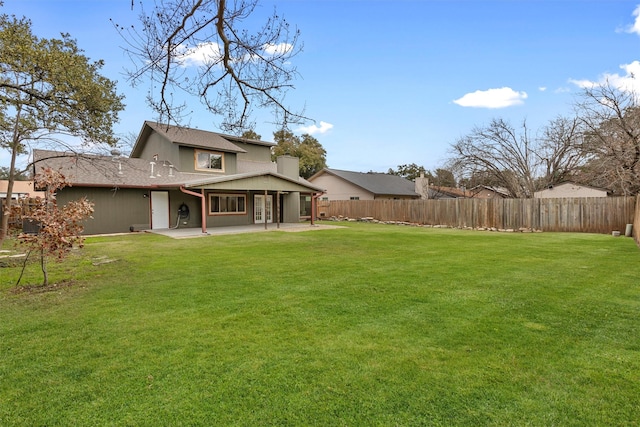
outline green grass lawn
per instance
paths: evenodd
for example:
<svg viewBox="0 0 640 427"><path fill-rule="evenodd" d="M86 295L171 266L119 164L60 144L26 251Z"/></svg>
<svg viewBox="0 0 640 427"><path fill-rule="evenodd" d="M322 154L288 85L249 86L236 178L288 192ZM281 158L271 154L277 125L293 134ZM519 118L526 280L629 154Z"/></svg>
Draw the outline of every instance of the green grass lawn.
<svg viewBox="0 0 640 427"><path fill-rule="evenodd" d="M381 425L638 426L640 409L640 252L632 239L590 234L496 233L348 223L348 228L295 233L275 232L218 236L181 240L146 234L91 238L63 264L50 264L50 282L61 284L44 292L14 288L20 267L0 267L0 425L116 425L145 426L174 425L301 425L336 426ZM42 280L36 262L24 273L23 285Z"/></svg>

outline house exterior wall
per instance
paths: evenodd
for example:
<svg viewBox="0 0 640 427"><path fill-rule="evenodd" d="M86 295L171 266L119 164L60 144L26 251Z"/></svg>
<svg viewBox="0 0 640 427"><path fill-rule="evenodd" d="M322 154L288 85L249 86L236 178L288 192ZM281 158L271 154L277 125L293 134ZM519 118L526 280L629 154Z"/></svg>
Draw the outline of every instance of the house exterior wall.
<svg viewBox="0 0 640 427"><path fill-rule="evenodd" d="M342 179L326 173L324 173L312 179L313 184L326 190L322 198L330 200L349 200L354 197L356 197L360 200L374 200L374 194L371 193L361 188Z"/></svg>
<svg viewBox="0 0 640 427"><path fill-rule="evenodd" d="M489 189L486 189L486 188L474 193L473 192L471 197L474 198L488 199L493 198L503 198L505 197L501 194Z"/></svg>
<svg viewBox="0 0 640 427"><path fill-rule="evenodd" d="M282 222L287 223L294 223L300 221L300 192L290 192L290 193L282 195L281 207L280 205Z"/></svg>
<svg viewBox="0 0 640 427"><path fill-rule="evenodd" d="M234 141L233 144L247 151L244 153L238 153L238 158L244 160L250 161L267 162L271 162L271 150L269 146L265 146L256 144L251 144L238 142Z"/></svg>
<svg viewBox="0 0 640 427"><path fill-rule="evenodd" d="M44 197L45 193L40 191L34 191L34 181L14 181L12 193L12 198L16 199L20 197ZM0 198L6 198L6 194L8 189L8 180L0 180Z"/></svg>
<svg viewBox="0 0 640 427"><path fill-rule="evenodd" d="M253 200L255 192L238 191L220 192L213 192L209 191L205 193L206 213L207 214L206 221L207 227L221 227L247 225L253 223L253 216L254 204ZM237 214L209 214L209 196L212 194L225 194L244 195L246 198L246 212Z"/></svg>
<svg viewBox="0 0 640 427"><path fill-rule="evenodd" d="M56 197L59 208L70 201L85 197L94 204L93 219L84 220L84 235L129 232L131 226L148 225L150 221L150 199L143 195L148 195L148 191L140 189L124 189L77 187L73 186L58 190Z"/></svg>
<svg viewBox="0 0 640 427"><path fill-rule="evenodd" d="M607 197L607 191L603 190L571 183L564 183L534 193L534 198L552 198L575 197Z"/></svg>
<svg viewBox="0 0 640 427"><path fill-rule="evenodd" d="M219 172L213 171L209 172L201 170L196 170L195 165L195 148L182 146L179 149L179 169L183 172L188 172L209 173L213 176L220 175L228 175L237 173L237 157L236 153L223 152L223 160L224 172ZM214 150L202 150L205 151L216 151Z"/></svg>
<svg viewBox="0 0 640 427"><path fill-rule="evenodd" d="M171 143L163 136L155 132L150 132L145 144L140 154L139 158L145 159L152 161L155 155L157 155L159 160L165 160L170 162L180 168L178 148L177 145Z"/></svg>

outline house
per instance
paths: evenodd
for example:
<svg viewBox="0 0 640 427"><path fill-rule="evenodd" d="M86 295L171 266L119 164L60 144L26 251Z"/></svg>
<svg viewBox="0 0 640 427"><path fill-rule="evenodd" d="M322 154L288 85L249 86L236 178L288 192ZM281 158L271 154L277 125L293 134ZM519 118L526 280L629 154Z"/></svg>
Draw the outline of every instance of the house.
<svg viewBox="0 0 640 427"><path fill-rule="evenodd" d="M555 198L578 197L606 197L612 193L605 189L569 182L565 182L560 184L547 186L547 188L534 193L534 198Z"/></svg>
<svg viewBox="0 0 640 427"><path fill-rule="evenodd" d="M440 200L441 199L449 199L470 198L472 194L468 191L463 189L453 187L439 186L428 186L428 199Z"/></svg>
<svg viewBox="0 0 640 427"><path fill-rule="evenodd" d="M474 198L488 199L497 198L509 198L509 194L506 189L499 187L489 186L483 185L479 185L469 190L471 197Z"/></svg>
<svg viewBox="0 0 640 427"><path fill-rule="evenodd" d="M429 182L429 178L422 174L414 180L414 185L415 191L421 199L446 199L467 198L472 196L467 190L451 187L433 185Z"/></svg>
<svg viewBox="0 0 640 427"><path fill-rule="evenodd" d="M145 121L129 157L124 157L115 152L110 156L93 156L34 149L34 172L45 166L58 170L73 184L58 191L56 196L60 204L86 196L94 205L93 219L85 222L85 234L98 234L124 232L145 229L163 229L183 227L200 227L205 234L207 228L264 223L298 222L311 217L312 205L323 189L299 177L298 158L282 155L275 163L271 161L271 148L276 144L200 130L160 124Z"/></svg>
<svg viewBox="0 0 640 427"><path fill-rule="evenodd" d="M12 199L18 199L24 197L44 197L44 193L39 191L35 191L33 181L14 181L14 184L12 192ZM0 199L5 199L7 194L8 184L8 180L0 180Z"/></svg>
<svg viewBox="0 0 640 427"><path fill-rule="evenodd" d="M326 201L335 200L366 200L389 199L416 199L420 197L415 191L413 182L405 179L399 176L381 173L366 173L356 172L334 169L325 168L309 178L309 182L317 186L325 189L325 193L321 199Z"/></svg>

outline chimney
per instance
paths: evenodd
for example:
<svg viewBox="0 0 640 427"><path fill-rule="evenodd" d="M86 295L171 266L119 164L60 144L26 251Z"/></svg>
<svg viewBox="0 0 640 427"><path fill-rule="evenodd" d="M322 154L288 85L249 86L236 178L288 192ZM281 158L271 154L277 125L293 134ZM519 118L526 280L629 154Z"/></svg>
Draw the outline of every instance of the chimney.
<svg viewBox="0 0 640 427"><path fill-rule="evenodd" d="M299 159L296 157L285 155L277 157L277 173L297 180L299 177Z"/></svg>

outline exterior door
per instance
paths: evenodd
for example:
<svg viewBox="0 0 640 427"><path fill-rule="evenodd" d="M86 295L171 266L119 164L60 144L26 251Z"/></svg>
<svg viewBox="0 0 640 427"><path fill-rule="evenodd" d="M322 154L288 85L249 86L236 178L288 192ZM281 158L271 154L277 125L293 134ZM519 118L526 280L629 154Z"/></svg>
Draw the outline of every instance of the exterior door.
<svg viewBox="0 0 640 427"><path fill-rule="evenodd" d="M273 223L273 196L269 195L266 196L262 195L254 195L254 222L257 224L261 223L265 223L265 215L266 217L266 223Z"/></svg>
<svg viewBox="0 0 640 427"><path fill-rule="evenodd" d="M167 191L151 191L151 229L165 229L169 228L169 196Z"/></svg>

